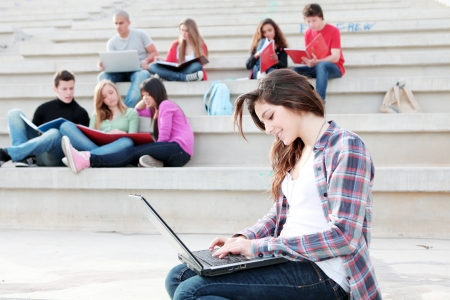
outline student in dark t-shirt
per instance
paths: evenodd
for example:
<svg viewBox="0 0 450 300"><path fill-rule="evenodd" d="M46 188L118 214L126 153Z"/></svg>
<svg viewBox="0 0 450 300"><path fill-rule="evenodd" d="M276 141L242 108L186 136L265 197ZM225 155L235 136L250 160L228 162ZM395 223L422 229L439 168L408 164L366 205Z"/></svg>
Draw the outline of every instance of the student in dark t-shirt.
<svg viewBox="0 0 450 300"><path fill-rule="evenodd" d="M0 166L7 161L12 160L16 167L42 166L63 166L61 159L64 157L61 147L61 135L58 129L51 129L40 135L28 125L27 125L20 115L25 115L20 109L14 109L8 112L8 125L12 146L5 148L0 148ZM37 126L59 118L64 118L75 123L88 126L89 122L89 117L85 109L80 106L73 98L74 92L75 76L70 72L65 70L56 73L54 77L54 85L53 89L58 98L40 105L36 110L32 122Z"/></svg>

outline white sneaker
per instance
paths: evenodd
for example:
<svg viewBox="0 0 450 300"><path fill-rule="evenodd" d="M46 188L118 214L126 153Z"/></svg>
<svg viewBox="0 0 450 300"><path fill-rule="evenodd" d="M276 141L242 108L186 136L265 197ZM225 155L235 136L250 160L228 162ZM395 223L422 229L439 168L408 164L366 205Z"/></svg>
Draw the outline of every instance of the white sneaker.
<svg viewBox="0 0 450 300"><path fill-rule="evenodd" d="M160 80L161 82L165 81L167 81L160 76L160 75L155 73L153 76L155 78Z"/></svg>
<svg viewBox="0 0 450 300"><path fill-rule="evenodd" d="M70 167L69 163L67 159L67 157L64 157L63 159L62 157L62 161L65 166Z"/></svg>
<svg viewBox="0 0 450 300"><path fill-rule="evenodd" d="M161 161L155 159L149 155L145 155L139 158L139 165L142 167L152 168L163 167L164 165L165 164Z"/></svg>
<svg viewBox="0 0 450 300"><path fill-rule="evenodd" d="M257 79L261 79L265 77L267 74L266 72L262 72L262 74L259 70L257 74Z"/></svg>
<svg viewBox="0 0 450 300"><path fill-rule="evenodd" d="M196 81L200 81L202 80L204 75L203 71L199 71L191 74L189 74L186 76L186 80L187 82Z"/></svg>

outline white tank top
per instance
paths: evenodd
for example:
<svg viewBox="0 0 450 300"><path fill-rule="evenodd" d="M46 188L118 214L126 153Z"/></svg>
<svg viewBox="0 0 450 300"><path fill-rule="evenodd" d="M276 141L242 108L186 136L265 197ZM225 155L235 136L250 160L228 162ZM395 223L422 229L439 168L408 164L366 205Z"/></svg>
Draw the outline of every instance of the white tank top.
<svg viewBox="0 0 450 300"><path fill-rule="evenodd" d="M309 159L302 168L297 179L293 181L290 174L288 173L282 183L282 192L286 197L289 204L289 210L285 224L280 235L285 238L293 238L304 235L313 234L323 230L328 230L328 224L326 219L325 219L319 194L317 189L313 165L313 159ZM336 257L325 261L315 262L327 276L334 280L338 284L348 293L350 290L349 281L348 281L341 257Z"/></svg>

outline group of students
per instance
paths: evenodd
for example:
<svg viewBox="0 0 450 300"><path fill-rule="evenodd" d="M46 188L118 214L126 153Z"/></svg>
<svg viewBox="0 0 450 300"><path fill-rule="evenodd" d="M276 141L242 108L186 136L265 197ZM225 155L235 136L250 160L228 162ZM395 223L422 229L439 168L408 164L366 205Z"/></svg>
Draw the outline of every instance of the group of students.
<svg viewBox="0 0 450 300"><path fill-rule="evenodd" d="M129 107L134 107L141 98L140 89L141 83L152 76L160 80L175 81L184 81L188 82L193 81L207 80L207 75L200 62L192 62L185 67L176 71L156 62L162 60L158 51L151 38L145 31L140 29L130 28L131 22L127 12L121 10L114 14L113 19L117 34L108 40L106 47L108 51L113 51L136 50L141 64L141 70L132 72L106 72L102 61L98 61L98 66L102 71L98 76L98 82L107 79L114 83L121 82L132 82L124 100L125 105ZM180 34L178 39L171 44L166 57L164 60L171 63L182 63L201 56L208 57L208 50L204 41L200 34L195 21L188 18L181 21L178 26Z"/></svg>
<svg viewBox="0 0 450 300"><path fill-rule="evenodd" d="M317 58L313 53L311 58L303 57L304 66L293 67L294 71L309 78L316 78L316 90L325 103L328 80L341 77L345 74L344 59L341 46L339 29L329 24L324 21L324 14L319 4L307 4L303 11L303 16L309 27L304 36L304 41L305 47L310 44L320 33L328 47L328 56ZM251 71L250 78L255 79L259 78L277 69L288 68L288 56L284 49L289 47L287 41L280 27L271 19L266 19L261 21L254 35L250 51L252 52L246 63L246 68ZM272 65L268 70L263 73L260 72L260 53L268 41L274 41L275 53L271 55Z"/></svg>
<svg viewBox="0 0 450 300"><path fill-rule="evenodd" d="M373 200L372 192L375 170L370 153L359 136L338 126L334 121L325 121L324 98L297 69L289 70L283 48L287 45L279 27L273 21L260 24L259 32L266 38L274 39L278 50L274 62L274 69L261 79L256 90L239 96L234 107L234 123L244 137L242 116L246 107L256 127L275 137L270 154L270 160L273 171L271 195L274 201L271 211L254 225L239 232L230 238L216 237L209 246L214 257L222 258L231 253L255 258L268 257L285 257L289 262L213 277L199 276L183 264L174 267L166 277L166 290L172 299L382 299L369 252ZM27 166L33 154L41 164L51 166L65 163L76 173L88 167L121 167L130 164L139 164L143 166L184 166L193 155L194 136L188 120L177 104L170 100L160 78L170 78L158 66L150 65L156 78L145 79L139 86L139 101L132 107L122 101L117 89L112 81L102 79L96 87L94 94L94 112L89 120L88 113L73 99L75 78L69 71L58 72L54 79L54 88L57 98L38 107L32 121L39 125L59 117L67 119L58 129L51 129L39 135L24 122L21 110L10 110L8 117L12 146L0 150L0 165L11 159L18 166ZM139 116L153 118L153 133L157 142L136 146L126 137L107 145L98 146L87 138L73 123L85 125L108 132L137 132ZM342 52L332 44L331 55L322 61L315 58L306 61L303 69L317 76L326 69L326 74L344 75L335 59L342 59ZM322 23L323 15L318 14L313 5L309 5L305 16L314 35L314 28L334 31ZM256 33L251 56L246 66L256 74L260 38ZM180 51L178 45L170 57L186 57L190 50ZM144 58L143 65L148 64L147 58L157 57L153 54Z"/></svg>
<svg viewBox="0 0 450 300"><path fill-rule="evenodd" d="M0 149L0 166L11 159L16 167L43 166L59 166L66 164L75 174L88 167L123 167L129 165L138 165L144 167L183 167L194 154L194 135L191 127L181 108L174 102L168 99L166 90L162 82L156 78L150 78L144 81L139 88L142 99L134 108L130 108L125 105L115 84L108 80L102 80L96 85L94 93L94 111L89 119L87 111L74 100L75 78L73 73L65 70L56 73L54 77L54 89L57 99L45 103L38 107L31 121L37 126L61 118L68 120L56 128L52 128L40 134L27 124L25 114L19 109L10 110L7 119L12 146ZM108 133L138 133L140 117L152 118L154 142L136 146L129 137L123 137L111 143L104 145L97 145L84 134L75 124L79 124Z"/></svg>

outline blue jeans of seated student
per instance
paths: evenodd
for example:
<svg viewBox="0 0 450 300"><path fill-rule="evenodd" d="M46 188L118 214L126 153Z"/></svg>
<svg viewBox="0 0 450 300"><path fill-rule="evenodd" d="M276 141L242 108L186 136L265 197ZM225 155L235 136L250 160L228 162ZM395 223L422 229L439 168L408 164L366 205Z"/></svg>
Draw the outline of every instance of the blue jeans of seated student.
<svg viewBox="0 0 450 300"><path fill-rule="evenodd" d="M198 275L182 264L173 268L166 277L165 286L170 298L176 300L200 299L204 300L243 299L273 300L274 299L308 299L312 300L319 299L323 300L330 299L348 299L349 295L336 283L325 274L318 266L311 262L288 262L280 264L252 269L224 275L209 277L203 277Z"/></svg>
<svg viewBox="0 0 450 300"><path fill-rule="evenodd" d="M100 155L118 152L123 150L134 145L133 141L129 138L125 137L119 139L107 145L99 146L93 142L87 137L83 133L74 123L68 122L64 122L60 127L60 131L61 135L69 137L70 142L74 148L80 151L90 151L91 154Z"/></svg>
<svg viewBox="0 0 450 300"><path fill-rule="evenodd" d="M131 82L130 88L129 88L126 96L124 102L129 108L134 108L135 106L141 98L140 89L140 84L144 81L150 77L150 73L146 70L139 70L141 71L129 72L123 72L111 73L101 72L98 76L98 81L106 79L112 81L113 83L120 82Z"/></svg>
<svg viewBox="0 0 450 300"><path fill-rule="evenodd" d="M338 78L342 77L339 67L335 64L330 62L319 62L316 66L312 67L302 66L293 68L293 70L299 74L312 78L316 78L316 90L323 100L325 104L325 102L328 79Z"/></svg>
<svg viewBox="0 0 450 300"><path fill-rule="evenodd" d="M58 129L51 129L40 135L26 124L20 116L21 114L25 115L20 109L14 109L8 112L7 120L12 146L6 148L13 162L16 162L30 156L36 156L37 165L42 166L64 166L61 160L64 156L61 146L61 135Z"/></svg>
<svg viewBox="0 0 450 300"><path fill-rule="evenodd" d="M160 65L156 63L151 64L149 69L151 74L157 74L164 79L170 81L186 81L186 75L191 74L202 70L202 65L198 62L193 62L186 67L180 70L179 72L171 70L162 65Z"/></svg>
<svg viewBox="0 0 450 300"><path fill-rule="evenodd" d="M183 150L177 142L155 142L137 146L129 147L119 152L103 155L91 155L90 160L91 167L123 167L129 164L137 165L140 157L148 154L157 160L164 162L164 167L183 167L190 159L190 155Z"/></svg>

